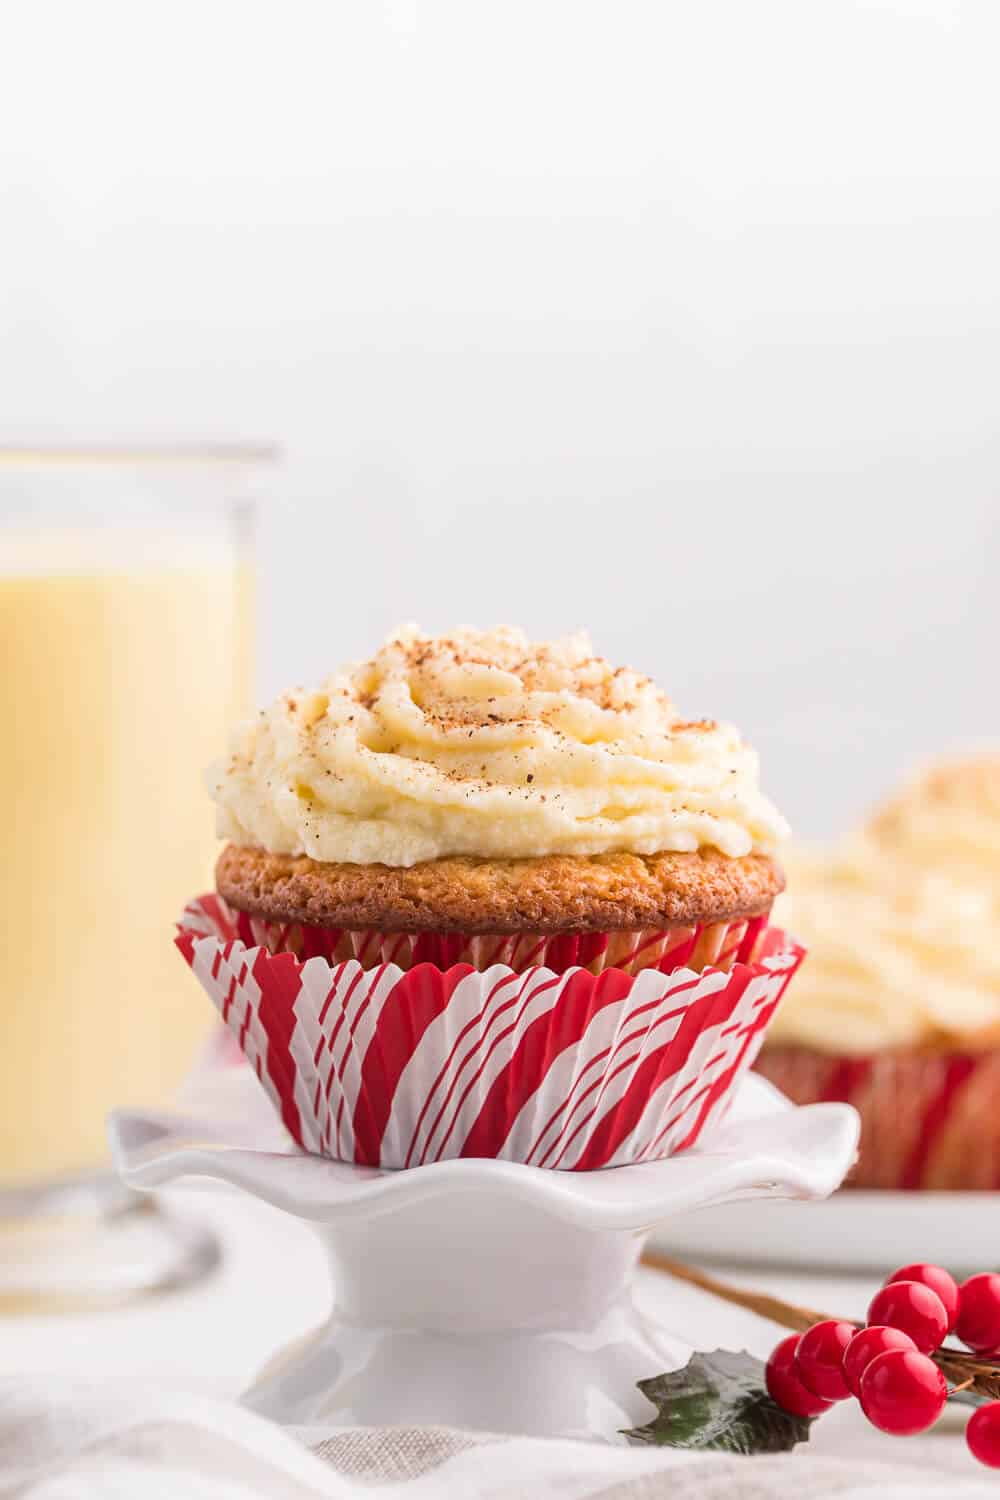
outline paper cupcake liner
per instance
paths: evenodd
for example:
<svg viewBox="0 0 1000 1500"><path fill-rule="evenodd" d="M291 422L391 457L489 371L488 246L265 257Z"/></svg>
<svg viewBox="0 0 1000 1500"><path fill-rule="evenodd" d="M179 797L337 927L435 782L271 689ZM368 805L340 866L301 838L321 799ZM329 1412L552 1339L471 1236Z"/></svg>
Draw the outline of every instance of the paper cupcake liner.
<svg viewBox="0 0 1000 1500"><path fill-rule="evenodd" d="M306 1151L373 1166L403 1168L455 1157L494 1157L562 1170L585 1170L665 1157L690 1146L725 1109L736 1085L756 1056L767 1026L804 951L775 928L763 933L758 961L722 969L592 973L578 967L558 974L542 966L518 972L500 963L480 972L464 962L445 968L422 962L406 971L389 962L367 969L356 959L300 958L245 943L225 903L212 894L190 904L179 926L178 946L237 1040L295 1141Z"/></svg>
<svg viewBox="0 0 1000 1500"><path fill-rule="evenodd" d="M708 966L729 971L735 964L755 961L768 916L663 929L604 933L568 934L521 933L510 935L468 935L461 933L385 933L270 921L228 908L227 916L240 940L249 946L262 946L273 954L288 952L303 960L319 956L332 963L355 959L366 969L392 963L405 971L425 962L443 969L463 963L482 973L501 963L518 972L540 966L559 974L577 966L595 975L611 967L632 975L650 967L667 973L684 966L699 972Z"/></svg>
<svg viewBox="0 0 1000 1500"><path fill-rule="evenodd" d="M933 1190L1000 1190L1000 1116L995 1105L1000 1096L1000 1049L973 1052L900 1049L864 1057L832 1056L804 1047L780 1045L766 1048L757 1061L757 1069L798 1105L830 1100L851 1103L861 1115L861 1145L859 1161L847 1181L849 1187L872 1189Z"/></svg>

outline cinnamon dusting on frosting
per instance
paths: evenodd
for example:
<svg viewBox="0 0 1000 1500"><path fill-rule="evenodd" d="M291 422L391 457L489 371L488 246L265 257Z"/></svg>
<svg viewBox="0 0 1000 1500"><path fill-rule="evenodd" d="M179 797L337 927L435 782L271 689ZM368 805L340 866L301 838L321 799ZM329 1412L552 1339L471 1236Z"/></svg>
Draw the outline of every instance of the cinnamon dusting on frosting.
<svg viewBox="0 0 1000 1500"><path fill-rule="evenodd" d="M453 854L508 858L551 854L654 853L713 847L732 857L771 850L786 830L782 819L757 788L757 758L731 727L708 719L685 720L650 678L597 656L583 633L537 644L510 626L430 638L407 626L390 637L372 659L334 674L318 691L287 694L236 734L231 757L212 773L220 835L238 843L325 861L408 865Z"/></svg>

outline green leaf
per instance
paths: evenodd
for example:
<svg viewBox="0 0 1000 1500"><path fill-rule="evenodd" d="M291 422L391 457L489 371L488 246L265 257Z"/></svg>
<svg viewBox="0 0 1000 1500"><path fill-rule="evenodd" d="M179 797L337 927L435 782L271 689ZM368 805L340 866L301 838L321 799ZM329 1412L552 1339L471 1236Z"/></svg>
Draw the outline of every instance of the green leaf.
<svg viewBox="0 0 1000 1500"><path fill-rule="evenodd" d="M638 1387L658 1409L658 1415L645 1425L625 1432L632 1442L744 1454L783 1452L808 1439L812 1421L784 1411L766 1392L764 1363L745 1352L719 1351L693 1354L685 1368L639 1382Z"/></svg>

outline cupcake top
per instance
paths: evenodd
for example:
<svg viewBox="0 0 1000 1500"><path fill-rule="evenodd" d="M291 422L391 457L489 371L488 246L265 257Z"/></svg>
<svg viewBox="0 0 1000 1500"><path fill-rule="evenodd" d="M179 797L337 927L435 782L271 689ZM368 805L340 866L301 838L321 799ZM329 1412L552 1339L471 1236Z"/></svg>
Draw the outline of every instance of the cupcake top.
<svg viewBox="0 0 1000 1500"><path fill-rule="evenodd" d="M769 1029L768 1043L802 1045L829 1053L861 1056L899 1046L983 1048L1000 1042L1000 911L990 884L955 878L953 869L880 844L876 825L827 851L788 850L784 857L790 887L775 907L775 919L806 945L808 957Z"/></svg>
<svg viewBox="0 0 1000 1500"><path fill-rule="evenodd" d="M429 637L408 626L392 634L370 660L337 671L316 691L289 691L235 733L230 755L209 773L221 837L277 854L306 855L317 861L406 866L451 855L515 858L560 854L653 853L713 848L730 857L769 852L787 831L781 817L759 790L757 758L732 727L710 720L686 721L650 679L595 655L584 633L537 644L510 626L485 632L464 628L444 637Z"/></svg>

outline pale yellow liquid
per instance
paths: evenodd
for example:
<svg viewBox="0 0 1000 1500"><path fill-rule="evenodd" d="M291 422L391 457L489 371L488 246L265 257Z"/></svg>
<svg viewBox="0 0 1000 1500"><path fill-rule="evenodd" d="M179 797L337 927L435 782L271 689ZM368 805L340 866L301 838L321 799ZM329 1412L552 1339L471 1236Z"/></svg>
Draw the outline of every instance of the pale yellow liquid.
<svg viewBox="0 0 1000 1500"><path fill-rule="evenodd" d="M203 788L203 768L219 755L248 686L250 573L223 557L206 565L162 564L77 571L0 573L0 1185L96 1164L106 1157L104 1115L115 1105L162 1105L182 1078L211 1022L212 1011L172 943L175 922L187 900L206 889L215 851L212 810Z"/></svg>

